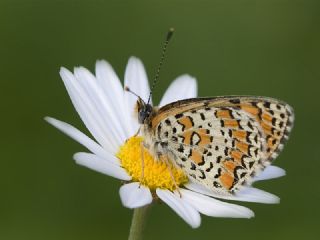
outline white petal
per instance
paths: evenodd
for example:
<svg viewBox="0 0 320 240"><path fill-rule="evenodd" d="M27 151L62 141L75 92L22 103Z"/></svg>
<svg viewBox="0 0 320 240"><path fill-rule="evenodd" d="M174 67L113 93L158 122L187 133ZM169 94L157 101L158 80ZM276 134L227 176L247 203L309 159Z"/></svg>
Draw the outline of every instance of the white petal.
<svg viewBox="0 0 320 240"><path fill-rule="evenodd" d="M117 118L116 114L113 110L113 108L108 100L108 99L102 90L97 83L97 81L93 75L86 69L82 67L74 69L74 75L79 83L81 84L83 92L87 94L87 101L90 101L95 112L96 118L100 119L101 123L103 124L104 130L113 135L118 144L122 144L126 139L126 135L123 126L121 126L121 120Z"/></svg>
<svg viewBox="0 0 320 240"><path fill-rule="evenodd" d="M182 75L172 82L162 98L160 103L159 105L160 107L165 105L169 103L184 99L191 98L193 98L197 96L197 80L189 75Z"/></svg>
<svg viewBox="0 0 320 240"><path fill-rule="evenodd" d="M61 68L60 73L62 79L68 92L72 102L79 115L89 131L94 137L104 148L113 153L114 153L118 150L119 146L113 139L106 128L105 124L101 120L101 119L93 105L91 100L84 92L80 85L76 80L72 73L68 70L64 68Z"/></svg>
<svg viewBox="0 0 320 240"><path fill-rule="evenodd" d="M109 100L115 102L113 103L117 103L113 105L118 105L121 110L125 109L124 108L123 92L123 88L119 79L112 67L109 63L103 60L101 60L96 62L96 69L95 67L97 81L101 87L101 88L105 93Z"/></svg>
<svg viewBox="0 0 320 240"><path fill-rule="evenodd" d="M266 167L259 175L254 178L254 181L266 180L276 178L278 178L286 175L286 174L285 170L279 167L270 165L271 166Z"/></svg>
<svg viewBox="0 0 320 240"><path fill-rule="evenodd" d="M259 189L250 187L246 187L238 192L237 194L236 192L235 199L233 200L252 202L257 202L261 203L272 204L279 203L280 201L279 197L278 197L275 195Z"/></svg>
<svg viewBox="0 0 320 240"><path fill-rule="evenodd" d="M192 183L193 182L186 184L185 187L193 191L209 196L222 199L240 201L251 202L264 203L271 204L275 203L279 203L279 198L276 196L270 193L255 188L247 187L243 189L238 193L234 195L225 195L219 194L209 190L200 184Z"/></svg>
<svg viewBox="0 0 320 240"><path fill-rule="evenodd" d="M137 182L133 182L133 183L126 184L121 187L119 192L122 203L125 207L132 208L137 208L150 204L152 201L152 196L150 190L146 187Z"/></svg>
<svg viewBox="0 0 320 240"><path fill-rule="evenodd" d="M130 57L126 68L125 75L125 86L129 87L130 89L138 95L146 102L147 102L149 95L150 91L149 84L145 69L143 64L140 59L139 59L135 57ZM135 99L136 101L136 96Z"/></svg>
<svg viewBox="0 0 320 240"><path fill-rule="evenodd" d="M138 58L134 57L130 57L126 68L125 75L124 85L128 87L145 101L147 102L150 91L149 85L146 73L144 67L142 63ZM135 134L139 127L138 122L134 114L134 108L138 98L131 93L125 91L124 95L126 104L128 117L130 120L131 129L130 131L131 135Z"/></svg>
<svg viewBox="0 0 320 240"><path fill-rule="evenodd" d="M171 192L168 190L157 189L156 192L160 199L163 201L170 207L184 220L193 228L196 228L200 226L201 222L201 218L199 212L193 207L189 204L184 201L180 198L179 194L175 193L175 194Z"/></svg>
<svg viewBox="0 0 320 240"><path fill-rule="evenodd" d="M50 117L45 117L45 120L49 123L75 140L84 146L89 150L95 154L103 158L108 158L113 155L109 153L98 144L80 131L74 127L69 124L66 123Z"/></svg>
<svg viewBox="0 0 320 240"><path fill-rule="evenodd" d="M124 91L121 83L118 77L112 67L109 63L103 60L96 61L96 69L95 67L97 81L105 96L111 104L110 104L114 113L122 126L122 127L126 129L126 138L130 137L128 127L130 123L128 117L128 115L126 111L124 99L123 94L124 96Z"/></svg>
<svg viewBox="0 0 320 240"><path fill-rule="evenodd" d="M131 180L131 178L123 168L115 164L114 163L114 159L110 158L106 159L98 156L94 154L80 152L73 155L74 158L77 164L84 166L96 171L115 178L122 180L127 180L125 181Z"/></svg>
<svg viewBox="0 0 320 240"><path fill-rule="evenodd" d="M254 213L249 209L245 207L241 206L220 201L192 191L183 189L180 189L182 196L182 200L186 201L201 213L209 216L218 217L242 218L250 218L254 216Z"/></svg>

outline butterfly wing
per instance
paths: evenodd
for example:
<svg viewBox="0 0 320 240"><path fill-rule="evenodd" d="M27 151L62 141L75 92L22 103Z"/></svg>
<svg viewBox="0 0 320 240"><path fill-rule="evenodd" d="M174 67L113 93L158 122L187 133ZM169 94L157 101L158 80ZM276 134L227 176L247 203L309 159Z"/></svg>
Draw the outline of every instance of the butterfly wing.
<svg viewBox="0 0 320 240"><path fill-rule="evenodd" d="M235 192L245 183L250 183L254 175L271 163L277 157L289 135L294 120L292 107L285 103L271 98L243 96L232 96L228 97L202 98L188 99L172 103L160 108L156 116L152 119L151 124L156 140L166 146L170 158L188 174L191 180L201 184L216 192L225 194Z"/></svg>

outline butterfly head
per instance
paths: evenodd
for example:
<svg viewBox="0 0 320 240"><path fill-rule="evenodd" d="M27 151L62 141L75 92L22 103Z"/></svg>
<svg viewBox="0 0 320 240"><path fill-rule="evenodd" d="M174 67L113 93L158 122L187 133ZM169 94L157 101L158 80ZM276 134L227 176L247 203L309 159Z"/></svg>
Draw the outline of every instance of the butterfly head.
<svg viewBox="0 0 320 240"><path fill-rule="evenodd" d="M127 87L125 87L125 90L131 93L137 97L138 99L136 103L135 110L135 112L137 115L138 120L139 124L143 124L147 123L150 118L153 114L154 113L154 109L152 105L147 102L147 103L138 95L132 91Z"/></svg>
<svg viewBox="0 0 320 240"><path fill-rule="evenodd" d="M152 108L151 104L145 102L139 97L136 104L136 109L138 116L138 121L140 124L144 124L144 123L148 122L149 119L153 112L153 106Z"/></svg>

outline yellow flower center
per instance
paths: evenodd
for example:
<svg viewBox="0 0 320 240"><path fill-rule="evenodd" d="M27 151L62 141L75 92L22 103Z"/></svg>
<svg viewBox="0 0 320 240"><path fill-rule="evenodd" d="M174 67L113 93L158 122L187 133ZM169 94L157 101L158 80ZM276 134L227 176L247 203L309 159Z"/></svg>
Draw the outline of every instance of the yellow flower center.
<svg viewBox="0 0 320 240"><path fill-rule="evenodd" d="M144 138L135 136L130 138L121 146L119 151L116 156L119 158L122 166L128 173L132 177L132 181L137 181L153 190L157 188L167 189L172 191L176 189L176 186L180 186L184 184L189 180L182 170L177 168L168 160L167 163L163 161L159 160L155 160L145 148L143 148L144 160L144 171L143 178L141 178L142 174L142 162L141 143Z"/></svg>

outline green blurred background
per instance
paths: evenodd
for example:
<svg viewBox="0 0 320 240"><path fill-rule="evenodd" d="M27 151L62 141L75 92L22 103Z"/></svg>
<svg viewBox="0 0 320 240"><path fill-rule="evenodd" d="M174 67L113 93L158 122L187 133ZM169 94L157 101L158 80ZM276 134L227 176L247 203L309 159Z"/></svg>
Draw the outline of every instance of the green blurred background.
<svg viewBox="0 0 320 240"><path fill-rule="evenodd" d="M43 121L43 117L49 115L73 124L86 132L71 104L58 73L60 65L71 69L75 66L81 65L93 70L96 59L107 59L113 66L122 79L128 57L134 55L143 60L150 78L153 76L160 57L161 46L167 29L172 26L177 30L170 46L155 97L156 103L171 81L180 74L189 73L198 79L200 96L243 94L271 96L287 101L294 107L296 114L295 128L288 144L275 163L287 170L287 177L256 184L256 185L281 197L281 205L270 205L243 203L255 211L256 217L250 220L209 218L204 216L202 226L194 231L164 204L153 206L146 230L147 239L319 239L320 228L319 154L319 124L320 50L320 0L277 0L145 1L80 1L0 0L0 102L1 110L0 239L8 240L99 239L127 239L132 211L121 206L118 193L120 184L117 180L78 166L72 161L72 153L85 149Z"/></svg>

